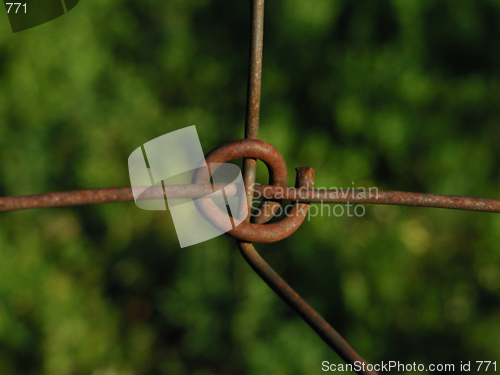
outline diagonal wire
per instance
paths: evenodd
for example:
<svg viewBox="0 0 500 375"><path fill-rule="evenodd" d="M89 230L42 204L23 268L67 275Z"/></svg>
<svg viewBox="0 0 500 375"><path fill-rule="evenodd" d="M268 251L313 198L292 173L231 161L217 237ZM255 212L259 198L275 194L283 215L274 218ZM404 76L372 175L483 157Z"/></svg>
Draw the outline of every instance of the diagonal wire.
<svg viewBox="0 0 500 375"><path fill-rule="evenodd" d="M368 375L376 375L376 372L365 370L368 364L350 345L347 341L306 302L272 269L258 253L253 245L250 243L238 241L239 251L252 268L281 299L289 305L321 338L328 345L347 363L353 364L353 369L356 369L359 365L360 371L355 371L359 374Z"/></svg>
<svg viewBox="0 0 500 375"><path fill-rule="evenodd" d="M274 292L296 312L320 337L329 346L347 363L351 364L357 373L363 375L376 375L375 372L367 370L368 364L349 344L336 330L332 327L297 293L272 269L259 254L251 243L242 241L238 241L238 246L242 255L252 268ZM296 188L309 188L313 186L314 182L314 169L300 167L296 169ZM304 213L300 217L299 225L302 223L309 208L309 204L305 204L295 203L298 209Z"/></svg>

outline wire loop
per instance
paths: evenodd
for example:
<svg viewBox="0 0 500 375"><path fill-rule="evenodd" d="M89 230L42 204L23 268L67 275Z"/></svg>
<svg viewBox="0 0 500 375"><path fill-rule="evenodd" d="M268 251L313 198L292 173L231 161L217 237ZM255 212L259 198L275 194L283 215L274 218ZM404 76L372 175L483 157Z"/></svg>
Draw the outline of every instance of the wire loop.
<svg viewBox="0 0 500 375"><path fill-rule="evenodd" d="M224 163L239 158L253 158L262 160L266 165L270 174L270 185L285 188L287 183L287 171L285 162L277 150L268 143L253 139L245 139L232 142L215 149L206 156L206 162L209 166L215 163ZM310 205L296 202L283 219L278 222L265 224L254 224L245 221L226 233L242 241L266 243L279 241L289 236L296 231L303 221ZM202 198L197 200L197 207L216 227L223 228L228 216L220 210L210 198ZM312 188L314 177L314 171L310 168L297 168L301 187ZM208 176L197 173L192 180L198 184L210 183ZM214 173L214 169L209 172Z"/></svg>

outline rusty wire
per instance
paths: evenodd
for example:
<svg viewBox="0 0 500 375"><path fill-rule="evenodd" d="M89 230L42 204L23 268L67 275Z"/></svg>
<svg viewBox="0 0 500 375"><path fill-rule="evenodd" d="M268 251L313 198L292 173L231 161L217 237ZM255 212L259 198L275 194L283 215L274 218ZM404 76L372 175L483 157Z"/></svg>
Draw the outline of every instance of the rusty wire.
<svg viewBox="0 0 500 375"><path fill-rule="evenodd" d="M341 204L369 204L396 205L451 209L473 211L500 213L500 200L492 199L434 194L392 191L382 191L372 192L364 190L335 190L313 189L282 188L269 185L260 185L256 184L253 188L255 198L262 197L275 201L295 201L301 203ZM134 201L131 187L95 189L39 194L35 195L0 197L0 212L5 212L39 208L62 207L93 204ZM149 189L141 199L163 199L188 198L197 199L205 196L213 191L210 185L165 185L165 192L159 187ZM213 184L215 190L224 188L226 196L236 196L236 186L232 184Z"/></svg>
<svg viewBox="0 0 500 375"><path fill-rule="evenodd" d="M206 158L207 163L222 163L238 158L243 158L243 176L249 213L243 223L227 233L236 238L241 254L251 267L268 285L280 297L347 363L368 364L355 350L264 261L251 242L275 242L290 236L303 222L310 203L337 203L380 204L443 208L489 212L500 212L500 200L431 194L392 191L340 190L313 189L314 171L310 168L298 167L295 188L286 187L287 173L285 162L277 150L267 143L257 140L259 125L262 70L264 18L264 0L251 0L251 33L247 101L245 124L245 139L229 143L210 152ZM23 196L0 197L0 212L39 208L71 206L91 204L134 201L131 187L84 190ZM233 196L237 194L236 184L212 184L199 177L193 184L150 187L142 194L141 199L201 198L199 207L216 226L220 212L205 196L209 194L223 194ZM270 185L255 185L256 159L264 161L270 172ZM295 201L294 206L289 215L277 223L265 224L271 219L283 200ZM255 197L263 198L260 215L251 215L252 202ZM359 374L377 374L372 371L360 370Z"/></svg>
<svg viewBox="0 0 500 375"><path fill-rule="evenodd" d="M258 253L253 245L249 243L238 241L239 248L242 255L252 268L280 298L282 298L321 338L324 341L347 363L355 363L362 368L368 368L367 363L350 345L345 339L308 304L286 283ZM357 372L360 374L376 375L376 372L366 370Z"/></svg>
<svg viewBox="0 0 500 375"><path fill-rule="evenodd" d="M280 298L282 298L306 323L310 325L315 332L344 360L349 363L365 364L362 368L366 367L367 363L349 344L338 332L334 329L277 274L272 268L259 254L251 243L238 240L238 246L242 255L252 268ZM314 181L314 172L312 168L297 167L296 188L300 189L305 188L312 188ZM301 215L297 216L297 225L301 224L307 212L309 204L300 203L296 203L294 208L302 209ZM376 374L373 372L365 371L359 373L368 374Z"/></svg>
<svg viewBox="0 0 500 375"><path fill-rule="evenodd" d="M237 242L242 256L263 280L309 324L320 336L329 345L347 362L353 364L361 358L337 332L330 326L289 286L275 272L262 258L251 243L242 241L241 236ZM246 122L245 127L245 139L256 139L258 134L262 72L263 39L264 25L264 0L252 0L250 60ZM247 198L248 207L251 214L256 168L256 160L245 159L243 166L243 176ZM263 231L271 225L261 225L271 219L278 207L277 202L264 201L262 205L263 209L260 216L255 220ZM303 181L305 169L297 169L297 188L312 188L314 177L313 169L308 168L307 173L310 177ZM290 234L294 232L304 219L301 215L295 215ZM274 183L277 177L273 173L274 165L267 163L270 173L270 184ZM272 236L277 236L282 233L274 232L266 232ZM286 166L282 176L286 186ZM288 216L280 222L290 221ZM281 183L277 182L278 187L284 188ZM249 225L250 214L245 224ZM340 340L328 340L332 338L340 338ZM296 202L294 209L298 206ZM260 158L265 162L265 158Z"/></svg>
<svg viewBox="0 0 500 375"><path fill-rule="evenodd" d="M251 243L242 241L240 237L237 242L242 255L247 262L266 283L319 334L322 339L348 363L354 364L358 360L365 362L339 334L320 317L315 310L311 307L289 286L275 272L262 258ZM252 0L250 60L246 121L245 126L245 139L256 139L258 134L262 72L263 41L264 23L264 0ZM243 178L247 195L247 201L250 214L251 214L256 168L256 160L245 159L243 166ZM261 231L270 225L261 225L271 219L278 207L278 203L264 200L262 205L263 209L255 221L261 226ZM311 168L303 169L297 168L297 188L312 188L314 179L314 172ZM295 215L290 234L294 232L304 219L300 215ZM273 165L266 163L270 172L270 184L274 184L276 177L273 173ZM286 186L286 165L282 176ZM286 216L281 222L289 221L290 217ZM251 215L248 215L246 223L248 226ZM271 232L272 237L280 234ZM300 205L296 203L294 209Z"/></svg>
<svg viewBox="0 0 500 375"><path fill-rule="evenodd" d="M257 139L259 126L262 73L263 42L264 22L264 0L252 0L251 5L251 23L249 64L245 126L245 139ZM251 209L251 203L253 196L252 188L255 182L256 172L256 160L252 158L245 158L243 162L243 177L246 190L248 207Z"/></svg>
<svg viewBox="0 0 500 375"><path fill-rule="evenodd" d="M212 174L221 163L245 156L258 158L266 164L270 173L270 183L276 186L284 188L287 180L287 171L285 162L276 149L265 142L253 139L245 139L227 144L214 150L206 156L206 161L209 165L213 165L211 172ZM288 215L279 222L265 225L250 223L248 219L252 215L247 215L245 220L227 233L240 240L250 242L275 242L283 239L295 232L302 223L307 212L304 208L305 204L295 203ZM227 221L227 215L220 210L210 198L197 199L198 209L208 217L213 225L225 232L224 228ZM314 171L309 168L297 168L300 179L303 183L296 187L301 188L313 187ZM208 176L200 173L200 177L195 176L196 182L208 183ZM276 202L267 202L275 204L280 205ZM249 207L251 208L252 199Z"/></svg>

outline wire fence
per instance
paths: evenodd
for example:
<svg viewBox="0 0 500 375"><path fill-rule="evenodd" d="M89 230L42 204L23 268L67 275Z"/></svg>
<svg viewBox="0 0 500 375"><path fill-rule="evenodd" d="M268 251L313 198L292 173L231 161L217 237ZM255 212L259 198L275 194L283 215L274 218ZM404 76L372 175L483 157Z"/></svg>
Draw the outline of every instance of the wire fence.
<svg viewBox="0 0 500 375"><path fill-rule="evenodd" d="M500 212L500 200L396 191L351 191L314 189L314 172L313 168L297 167L296 187L287 187L286 166L280 154L270 145L258 139L262 71L264 19L264 0L252 0L251 37L245 129L245 139L225 144L206 155L207 163L222 163L243 157L243 176L250 214L241 225L227 233L236 238L241 254L251 267L268 285L283 300L348 364L361 363L368 364L337 331L333 328L280 277L258 253L252 243L268 243L278 241L288 237L300 227L311 203L345 203L400 205L491 212ZM57 192L26 196L0 197L0 212L40 208L134 201L131 187ZM144 199L185 198L201 198L213 191L211 184L195 183L187 185L167 185L148 189ZM272 185L255 185L257 159L264 161L268 167ZM268 223L275 215L282 201L294 201L293 208L285 218L275 223ZM218 212L210 207L208 199L202 199L201 210L216 223ZM232 185L215 185L216 190L224 188L226 196L236 195L236 187ZM252 215L252 204L256 196L263 199L258 215ZM364 367L358 374L376 374Z"/></svg>

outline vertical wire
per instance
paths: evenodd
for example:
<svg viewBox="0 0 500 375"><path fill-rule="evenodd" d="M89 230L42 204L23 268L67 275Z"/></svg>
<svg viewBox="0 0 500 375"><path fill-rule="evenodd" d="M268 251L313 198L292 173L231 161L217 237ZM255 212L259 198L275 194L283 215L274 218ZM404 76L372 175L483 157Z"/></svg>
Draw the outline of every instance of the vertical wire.
<svg viewBox="0 0 500 375"><path fill-rule="evenodd" d="M262 69L263 43L264 15L264 0L252 0L251 11L251 32L250 49L249 68L246 109L245 128L245 139L258 139L260 108ZM256 171L256 159L245 158L243 162L243 175L249 212L251 214L251 207L253 196L253 184L255 183ZM251 215L247 215L246 221L249 222Z"/></svg>

